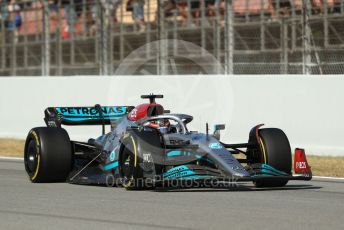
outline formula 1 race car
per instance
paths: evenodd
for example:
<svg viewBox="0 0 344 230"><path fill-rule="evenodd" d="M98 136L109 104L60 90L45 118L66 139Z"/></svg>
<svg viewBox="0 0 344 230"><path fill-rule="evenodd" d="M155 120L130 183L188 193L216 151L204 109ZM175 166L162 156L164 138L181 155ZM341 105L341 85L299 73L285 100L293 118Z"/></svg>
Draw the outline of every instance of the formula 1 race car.
<svg viewBox="0 0 344 230"><path fill-rule="evenodd" d="M129 189L143 189L174 184L171 182L196 182L201 183L212 181L225 182L251 181L258 187L278 187L286 185L289 180L311 180L312 174L303 150L295 149L294 168L294 175L292 171L292 163L291 148L287 137L282 130L275 128L262 128L262 124L253 128L249 133L247 143L237 144L226 144L220 141L220 130L225 129L224 125L215 125L214 133L210 134L206 123L206 134L188 130L187 125L193 120L192 116L184 114L174 114L166 110L159 104L155 100L164 96L151 94L140 96L144 99L149 99L149 103L142 104L135 107L131 106L102 106L98 105L91 107L50 107L45 110L45 122L47 127L33 128L29 133L26 140L24 154L25 168L31 181L35 183L67 181L71 183L84 184L104 184L119 185ZM101 125L104 133L96 139L90 139L86 142L71 141L67 132L60 125ZM110 133L105 133L105 125L111 125Z"/></svg>

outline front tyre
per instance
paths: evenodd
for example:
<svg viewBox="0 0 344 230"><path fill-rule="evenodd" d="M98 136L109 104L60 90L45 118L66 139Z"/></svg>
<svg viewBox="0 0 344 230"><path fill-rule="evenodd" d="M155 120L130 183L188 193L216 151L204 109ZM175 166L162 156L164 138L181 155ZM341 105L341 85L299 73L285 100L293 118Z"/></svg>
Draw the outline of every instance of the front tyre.
<svg viewBox="0 0 344 230"><path fill-rule="evenodd" d="M287 137L283 131L279 129L275 128L267 128L265 129L260 129L259 133L261 149L260 162L256 162L258 163L267 164L273 167L278 170L282 171L290 175L291 173L292 162L291 149L289 141ZM271 180L267 179L267 180L262 179L255 181L255 187L280 187L284 186L288 183L288 179Z"/></svg>
<svg viewBox="0 0 344 230"><path fill-rule="evenodd" d="M26 140L24 151L24 160L25 168L30 180L34 183L51 182L58 182L65 181L71 171L72 163L72 149L70 140L67 132L63 128L42 127L37 128L33 128L29 133Z"/></svg>
<svg viewBox="0 0 344 230"><path fill-rule="evenodd" d="M125 134L121 140L122 143L119 157L119 170L123 187L129 190L138 189L153 189L155 186L154 179L156 175L161 175L163 168L162 164L165 152L159 131L153 129L146 132L143 128L142 130L132 130Z"/></svg>
<svg viewBox="0 0 344 230"><path fill-rule="evenodd" d="M129 135L123 142L123 148L121 152L119 164L119 169L122 180L122 186L128 190L131 190L138 189L142 188L142 183L143 177L142 179L143 174L142 170L139 166L139 162L140 158L138 156L137 142L135 138L131 135Z"/></svg>

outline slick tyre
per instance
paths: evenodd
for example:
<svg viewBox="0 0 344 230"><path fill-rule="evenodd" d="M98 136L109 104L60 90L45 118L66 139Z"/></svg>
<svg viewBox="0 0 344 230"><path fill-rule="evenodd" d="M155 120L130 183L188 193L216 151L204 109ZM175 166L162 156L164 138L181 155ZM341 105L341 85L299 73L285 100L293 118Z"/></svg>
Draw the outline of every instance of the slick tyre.
<svg viewBox="0 0 344 230"><path fill-rule="evenodd" d="M143 189L152 189L156 186L151 175L161 175L163 167L157 162L161 162L165 152L161 141L159 132L156 130L147 131L141 130L129 131L122 140L122 144L120 152L119 163L119 171L122 182L122 186L128 190Z"/></svg>
<svg viewBox="0 0 344 230"><path fill-rule="evenodd" d="M34 183L53 182L59 182L66 181L66 179L71 170L72 164L72 146L67 132L63 128L42 127L37 128L33 128L29 133L26 140L24 152L24 160L25 168L30 180Z"/></svg>
<svg viewBox="0 0 344 230"><path fill-rule="evenodd" d="M119 169L122 180L122 185L125 189L129 190L133 190L142 189L143 187L143 172L141 168L139 166L139 161L140 159L138 155L137 141L135 137L132 135L127 136L123 141L122 150L120 155L119 164Z"/></svg>
<svg viewBox="0 0 344 230"><path fill-rule="evenodd" d="M261 143L261 150L260 163L268 164L276 169L284 172L291 175L292 160L290 143L287 137L283 131L279 129L275 128L268 128L259 130L259 135ZM289 181L285 179L275 180L267 180L261 179L263 180L258 180L254 182L256 187L280 187L285 186Z"/></svg>

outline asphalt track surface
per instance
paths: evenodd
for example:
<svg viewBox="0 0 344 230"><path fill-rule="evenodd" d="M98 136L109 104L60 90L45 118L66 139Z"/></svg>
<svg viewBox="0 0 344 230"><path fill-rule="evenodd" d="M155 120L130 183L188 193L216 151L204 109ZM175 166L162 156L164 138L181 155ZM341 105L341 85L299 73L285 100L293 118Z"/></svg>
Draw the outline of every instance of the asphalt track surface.
<svg viewBox="0 0 344 230"><path fill-rule="evenodd" d="M0 160L0 229L31 229L35 230L46 229L171 229L286 229L323 229L344 229L344 182L324 180L300 181L290 182L286 187L279 189L256 189L249 183L240 185L236 188L216 189L201 189L142 191L126 191L122 188L112 188L108 187L75 185L64 183L36 184L30 183L25 173L22 161L6 160Z"/></svg>

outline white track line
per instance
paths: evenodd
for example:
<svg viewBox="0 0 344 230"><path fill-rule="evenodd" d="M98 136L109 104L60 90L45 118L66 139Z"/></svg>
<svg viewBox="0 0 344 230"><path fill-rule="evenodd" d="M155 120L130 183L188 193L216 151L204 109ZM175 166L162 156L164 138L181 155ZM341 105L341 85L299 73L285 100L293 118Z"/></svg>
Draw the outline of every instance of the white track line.
<svg viewBox="0 0 344 230"><path fill-rule="evenodd" d="M313 176L313 178L318 179L322 179L337 180L344 180L344 178L340 177L333 177L317 176ZM8 160L19 161L23 161L23 158L17 157L1 157L0 155L0 160Z"/></svg>
<svg viewBox="0 0 344 230"><path fill-rule="evenodd" d="M19 161L23 161L23 158L15 157L0 157L0 160L10 160Z"/></svg>
<svg viewBox="0 0 344 230"><path fill-rule="evenodd" d="M323 179L338 180L344 180L344 178L340 177L332 177L318 176L313 176L313 178L318 179Z"/></svg>

